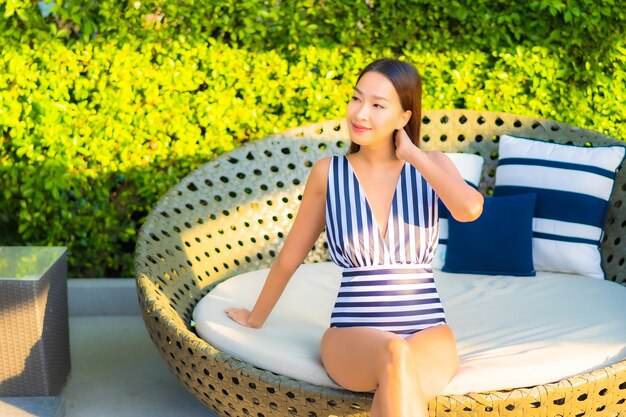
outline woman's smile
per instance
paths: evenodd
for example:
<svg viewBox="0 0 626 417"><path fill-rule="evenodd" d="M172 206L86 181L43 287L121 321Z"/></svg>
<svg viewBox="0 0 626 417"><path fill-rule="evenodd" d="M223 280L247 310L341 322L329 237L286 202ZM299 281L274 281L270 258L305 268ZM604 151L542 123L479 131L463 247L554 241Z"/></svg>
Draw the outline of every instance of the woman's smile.
<svg viewBox="0 0 626 417"><path fill-rule="evenodd" d="M371 130L371 128L366 127L353 122L350 124L352 125L352 129L357 133L362 133Z"/></svg>

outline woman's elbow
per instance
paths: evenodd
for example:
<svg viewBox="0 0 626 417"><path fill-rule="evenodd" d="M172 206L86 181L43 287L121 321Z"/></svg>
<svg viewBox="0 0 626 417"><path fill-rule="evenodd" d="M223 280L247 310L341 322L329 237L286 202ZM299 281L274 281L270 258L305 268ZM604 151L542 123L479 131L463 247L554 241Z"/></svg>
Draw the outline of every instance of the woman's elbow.
<svg viewBox="0 0 626 417"><path fill-rule="evenodd" d="M480 193L476 193L476 198L469 200L463 209L456 213L452 213L456 221L463 222L471 222L477 219L481 216L483 210L484 198Z"/></svg>

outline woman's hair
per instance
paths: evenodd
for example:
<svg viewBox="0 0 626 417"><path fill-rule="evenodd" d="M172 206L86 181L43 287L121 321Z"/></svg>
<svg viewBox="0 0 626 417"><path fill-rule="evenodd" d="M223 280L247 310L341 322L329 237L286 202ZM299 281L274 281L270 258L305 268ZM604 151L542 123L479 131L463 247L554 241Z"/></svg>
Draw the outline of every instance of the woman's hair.
<svg viewBox="0 0 626 417"><path fill-rule="evenodd" d="M355 84L356 85L365 73L373 71L380 73L390 80L399 96L401 105L404 111L411 110L412 114L405 128L405 130L413 143L417 146L419 146L421 119L421 105L422 87L421 78L414 66L405 62L386 58L374 61L365 67L360 73ZM358 151L361 146L352 142L347 153L350 154Z"/></svg>

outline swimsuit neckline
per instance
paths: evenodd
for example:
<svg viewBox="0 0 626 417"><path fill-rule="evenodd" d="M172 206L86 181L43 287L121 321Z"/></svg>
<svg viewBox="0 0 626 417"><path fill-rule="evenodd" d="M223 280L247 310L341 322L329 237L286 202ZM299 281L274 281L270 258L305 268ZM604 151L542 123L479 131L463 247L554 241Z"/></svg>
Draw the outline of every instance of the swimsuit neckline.
<svg viewBox="0 0 626 417"><path fill-rule="evenodd" d="M373 223L377 231L378 235L386 245L390 223L393 223L393 206L396 201L402 177L406 168L407 162L404 163L397 179L396 184L389 208L385 228L385 234L383 235L378 222L369 202L367 195L351 163L348 159L346 155L344 155L348 167L358 186L360 192L363 196L366 208L371 215Z"/></svg>

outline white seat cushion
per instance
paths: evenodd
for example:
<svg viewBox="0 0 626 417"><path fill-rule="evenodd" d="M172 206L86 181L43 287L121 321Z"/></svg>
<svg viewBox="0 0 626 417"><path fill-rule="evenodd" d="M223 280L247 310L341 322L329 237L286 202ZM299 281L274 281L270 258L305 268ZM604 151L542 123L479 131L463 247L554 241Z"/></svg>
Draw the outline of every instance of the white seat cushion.
<svg viewBox="0 0 626 417"><path fill-rule="evenodd" d="M435 270L436 281L449 323L456 335L461 363L459 371L442 393L456 394L541 385L606 366L626 358L626 287L615 283L577 275L548 272L538 272L535 278L450 274ZM326 374L319 357L319 343L328 324L341 276L341 269L332 263L304 264L297 270L273 312L263 327L257 330L239 326L225 316L224 309L235 306L252 308L267 275L267 269L238 275L218 285L198 303L193 313L198 334L216 348L260 368L318 385L338 387Z"/></svg>

